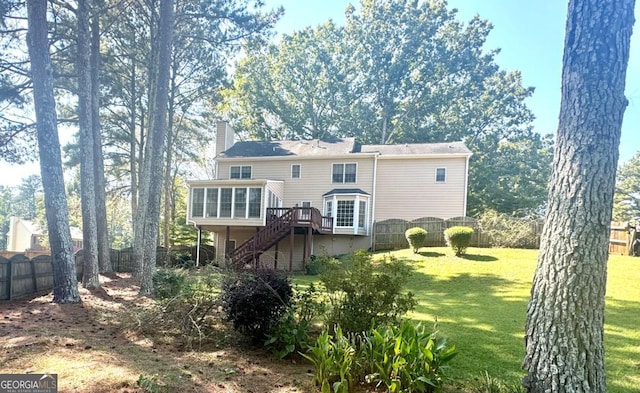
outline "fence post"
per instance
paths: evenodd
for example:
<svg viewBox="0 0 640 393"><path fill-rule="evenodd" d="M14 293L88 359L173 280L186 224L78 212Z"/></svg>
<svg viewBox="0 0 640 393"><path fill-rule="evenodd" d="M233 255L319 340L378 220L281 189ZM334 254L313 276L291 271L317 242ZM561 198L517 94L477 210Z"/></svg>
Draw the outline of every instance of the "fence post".
<svg viewBox="0 0 640 393"><path fill-rule="evenodd" d="M33 259L30 259L30 263L32 279L33 284L34 292L38 292L37 278L36 273L35 264Z"/></svg>
<svg viewBox="0 0 640 393"><path fill-rule="evenodd" d="M7 275L8 279L7 286L7 299L10 300L12 299L12 282L13 278L12 271L13 271L12 266L12 262L9 258L8 260L7 267Z"/></svg>

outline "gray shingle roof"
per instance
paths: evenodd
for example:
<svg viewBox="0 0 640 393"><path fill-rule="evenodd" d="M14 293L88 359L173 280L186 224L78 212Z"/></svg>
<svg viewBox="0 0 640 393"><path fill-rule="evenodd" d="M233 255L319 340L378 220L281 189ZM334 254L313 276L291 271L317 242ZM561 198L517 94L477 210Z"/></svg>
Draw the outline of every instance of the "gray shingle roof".
<svg viewBox="0 0 640 393"><path fill-rule="evenodd" d="M345 194L355 194L370 195L370 194L358 188L344 189L342 189L336 188L323 194L323 196Z"/></svg>
<svg viewBox="0 0 640 393"><path fill-rule="evenodd" d="M357 152L360 146L355 142L355 138L337 138L329 140L282 141L251 141L237 142L230 148L220 154L221 157L266 157L289 156L315 156L342 155Z"/></svg>
<svg viewBox="0 0 640 393"><path fill-rule="evenodd" d="M374 152L379 152L382 156L387 155L408 155L455 154L471 154L472 152L467 148L463 142L447 142L445 143L431 143L409 144L385 145L362 145L361 151L369 153Z"/></svg>

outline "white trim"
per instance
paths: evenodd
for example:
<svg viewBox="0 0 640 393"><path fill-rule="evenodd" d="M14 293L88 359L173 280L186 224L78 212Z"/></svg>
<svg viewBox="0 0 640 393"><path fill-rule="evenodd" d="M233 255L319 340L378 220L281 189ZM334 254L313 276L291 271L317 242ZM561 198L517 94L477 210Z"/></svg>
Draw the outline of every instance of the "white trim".
<svg viewBox="0 0 640 393"><path fill-rule="evenodd" d="M463 203L463 217L466 217L467 211L467 206L468 188L469 168L470 156L468 156L466 160L465 167L465 176L464 185L463 196L464 194Z"/></svg>
<svg viewBox="0 0 640 393"><path fill-rule="evenodd" d="M331 184L358 184L358 162L331 162L330 179ZM355 182L346 182L346 166L349 165L355 165ZM334 179L334 165L342 165L343 167L343 181L341 182L335 182Z"/></svg>
<svg viewBox="0 0 640 393"><path fill-rule="evenodd" d="M253 165L230 165L229 168L229 174L228 179L231 180L248 180L253 179ZM231 175L232 168L236 168L237 167L241 168L240 169L240 177L238 178L232 178ZM247 168L245 167L249 167L251 171L250 172L250 177L248 178L242 178L243 168Z"/></svg>
<svg viewBox="0 0 640 393"><path fill-rule="evenodd" d="M301 164L297 163L292 163L291 165L290 178L294 180L298 180L302 178L301 173ZM294 177L293 174L293 168L294 166L298 166L298 177Z"/></svg>

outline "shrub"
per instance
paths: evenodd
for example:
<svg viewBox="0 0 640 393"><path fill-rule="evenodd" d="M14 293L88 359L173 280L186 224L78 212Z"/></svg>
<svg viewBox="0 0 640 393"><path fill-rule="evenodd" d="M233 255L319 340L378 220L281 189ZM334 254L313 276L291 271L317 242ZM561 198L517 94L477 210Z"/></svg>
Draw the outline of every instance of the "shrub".
<svg viewBox="0 0 640 393"><path fill-rule="evenodd" d="M333 258L325 252L319 256L313 255L306 261L305 266L305 271L307 275L316 275L324 273L330 265Z"/></svg>
<svg viewBox="0 0 640 393"><path fill-rule="evenodd" d="M283 358L290 355L307 349L309 344L309 330L314 320L320 316L324 310L324 305L319 299L319 295L314 285L310 284L311 285L303 290L296 289L286 312L273 330L268 335L265 345L279 358Z"/></svg>
<svg viewBox="0 0 640 393"><path fill-rule="evenodd" d="M407 240L414 253L418 253L419 249L423 246L426 240L428 232L424 229L419 227L409 228L405 233L405 237Z"/></svg>
<svg viewBox="0 0 640 393"><path fill-rule="evenodd" d="M480 231L485 235L489 237L491 245L495 247L522 248L535 248L537 245L537 234L532 226L533 220L527 219L510 217L504 214L489 210L481 215L478 221Z"/></svg>
<svg viewBox="0 0 640 393"><path fill-rule="evenodd" d="M436 331L430 332L421 324L414 325L411 321L403 321L400 326L386 326L371 330L365 338L362 348L362 357L365 369L367 382L385 386L389 392L439 392L444 383L444 371L447 365L457 354L455 346L447 346L445 338L438 338Z"/></svg>
<svg viewBox="0 0 640 393"><path fill-rule="evenodd" d="M153 279L155 295L158 302L144 308L135 308L126 313L123 325L136 330L148 336L152 336L160 334L172 334L179 338L186 348L192 348L196 342L200 345L215 333L209 322L209 317L218 311L219 303L220 272L214 269L204 269L198 274L189 274L186 270L166 268L158 270Z"/></svg>
<svg viewBox="0 0 640 393"><path fill-rule="evenodd" d="M375 384L377 388L384 384L387 392L396 393L424 392L423 393L439 392L444 384L447 365L457 354L455 346L448 346L445 339L437 337L437 332L430 332L421 324L416 325L405 320L400 326L386 325L363 332L359 335L346 335L338 325L335 329L335 334L331 335L326 330L322 332L308 352L302 355L314 365L314 383L320 386L322 392L349 392L356 383L363 383Z"/></svg>
<svg viewBox="0 0 640 393"><path fill-rule="evenodd" d="M332 260L330 268L320 279L327 291L329 299L328 326L338 325L346 332L362 332L368 330L372 325L396 322L402 315L414 308L416 303L411 292L403 294L402 290L410 273L408 266L396 259L389 256L375 265L372 261L371 254L361 250L349 255L344 261Z"/></svg>
<svg viewBox="0 0 640 393"><path fill-rule="evenodd" d="M251 272L229 276L224 280L222 288L222 300L227 319L231 321L235 329L251 338L254 343L263 343L270 331L274 328L287 309L292 295L292 288L287 278L273 269L258 269Z"/></svg>
<svg viewBox="0 0 640 393"><path fill-rule="evenodd" d="M470 243L474 231L472 228L460 226L455 226L445 230L444 235L447 245L452 248L456 256L460 256L464 254L466 250Z"/></svg>
<svg viewBox="0 0 640 393"><path fill-rule="evenodd" d="M176 297L182 290L184 290L187 283L187 275L185 271L180 269L165 268L157 270L152 279L155 299L164 299Z"/></svg>
<svg viewBox="0 0 640 393"><path fill-rule="evenodd" d="M325 329L316 340L316 344L309 348L309 354L300 354L311 362L315 369L313 383L321 387L321 393L347 393L351 392L357 372L357 356L355 348L347 337L343 333L340 327L336 326L334 336L330 335Z"/></svg>

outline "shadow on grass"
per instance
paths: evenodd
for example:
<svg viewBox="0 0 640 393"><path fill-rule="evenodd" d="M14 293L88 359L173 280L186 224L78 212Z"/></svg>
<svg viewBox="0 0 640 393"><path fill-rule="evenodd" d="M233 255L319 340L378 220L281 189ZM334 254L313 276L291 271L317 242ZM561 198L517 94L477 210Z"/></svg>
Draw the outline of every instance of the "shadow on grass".
<svg viewBox="0 0 640 393"><path fill-rule="evenodd" d="M430 257L434 258L441 257L445 256L447 254L437 252L429 251L421 251L423 252L419 252L418 254L424 257Z"/></svg>
<svg viewBox="0 0 640 393"><path fill-rule="evenodd" d="M496 257L487 255L471 254L465 254L459 257L461 258L474 261L483 262L491 262L499 260Z"/></svg>

